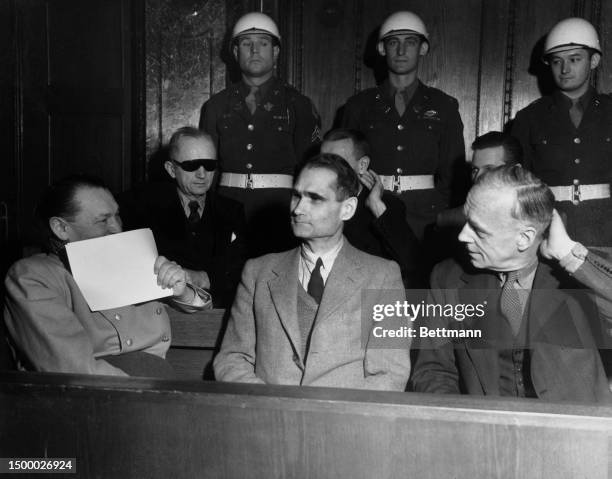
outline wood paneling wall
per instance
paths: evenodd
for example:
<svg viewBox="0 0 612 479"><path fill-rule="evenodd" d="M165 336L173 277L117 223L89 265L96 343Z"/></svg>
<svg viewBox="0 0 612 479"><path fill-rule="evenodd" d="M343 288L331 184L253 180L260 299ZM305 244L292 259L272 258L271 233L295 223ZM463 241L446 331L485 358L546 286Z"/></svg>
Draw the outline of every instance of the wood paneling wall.
<svg viewBox="0 0 612 479"><path fill-rule="evenodd" d="M145 4L146 86L146 152L148 157L154 155L176 129L186 125L198 126L201 106L211 95L225 87L225 65L224 38L227 32L225 0L212 0L197 2L177 0L147 0Z"/></svg>
<svg viewBox="0 0 612 479"><path fill-rule="evenodd" d="M350 95L376 84L381 66L375 52L377 28L389 13L399 10L411 10L421 15L429 29L431 49L422 64L420 76L425 83L441 89L458 99L465 128L465 137L467 149L476 136L491 130L501 130L517 111L546 92L546 73L535 50L539 42L558 20L570 16L581 16L591 21L600 32L604 53L612 44L612 3L601 0L414 0L408 1L392 0L372 2L365 0L315 0L307 2L291 2L291 8L279 7L278 15L291 15L292 31L301 34L289 36L282 47L290 52L284 73L289 80L313 100L321 113L324 131L332 127L338 110ZM593 80L603 92L612 89L612 67L605 60Z"/></svg>
<svg viewBox="0 0 612 479"><path fill-rule="evenodd" d="M263 10L278 21L283 41L278 73L311 98L321 113L324 131L330 128L347 97L380 81L381 62L375 51L377 27L390 12L405 8L421 14L430 31L431 48L422 65L421 78L428 84L442 89L459 100L467 149L476 135L503 127L518 111L545 91L548 83L536 47L555 21L571 15L583 16L595 24L600 34L605 57L593 80L602 92L612 90L612 2L599 0L271 0L5 0L0 7L4 43L0 42L3 70L0 74L0 125L6 134L1 147L6 154L0 186L0 218L3 237L7 231L3 203L8 206L8 233L14 238L32 237L32 209L38 194L52 180L76 170L103 176L115 190L126 189L147 176L146 166L177 127L197 124L202 104L212 95L240 77L226 49L232 25L246 11Z"/></svg>

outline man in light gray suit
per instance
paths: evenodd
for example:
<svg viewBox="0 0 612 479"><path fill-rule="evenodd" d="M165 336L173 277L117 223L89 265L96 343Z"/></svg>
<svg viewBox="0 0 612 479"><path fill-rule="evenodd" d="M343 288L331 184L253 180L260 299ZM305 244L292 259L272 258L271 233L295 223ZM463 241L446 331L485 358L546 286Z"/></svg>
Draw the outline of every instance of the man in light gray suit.
<svg viewBox="0 0 612 479"><path fill-rule="evenodd" d="M406 300L397 263L364 253L351 246L342 234L344 222L352 217L356 209L359 179L348 163L337 155L321 153L302 164L296 176L291 204L291 223L294 235L303 241L298 248L253 259L245 265L221 349L214 362L216 380L224 381L387 390L404 390L410 371L409 347L411 339L405 339L397 350L373 333L376 324L371 317L374 306Z"/></svg>

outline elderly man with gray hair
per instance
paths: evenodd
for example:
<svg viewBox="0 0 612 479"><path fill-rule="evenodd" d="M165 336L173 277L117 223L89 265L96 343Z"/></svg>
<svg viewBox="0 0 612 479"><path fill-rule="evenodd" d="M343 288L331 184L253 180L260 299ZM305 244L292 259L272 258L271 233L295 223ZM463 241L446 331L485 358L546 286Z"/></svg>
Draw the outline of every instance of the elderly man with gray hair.
<svg viewBox="0 0 612 479"><path fill-rule="evenodd" d="M469 193L465 206L467 221L458 237L468 251L472 268L465 268L451 260L438 264L432 273L430 303L442 306L434 317L424 317L419 324L420 335L415 343L419 350L411 382L415 391L539 398L552 401L609 402L612 398L598 349L605 328L595 303L589 300L576 279L557 266L540 261L539 252L543 242L549 244L549 230L553 215L554 196L547 186L524 168L517 165L497 168L486 172L478 179ZM450 305L455 313L461 309L465 314L445 314Z"/></svg>

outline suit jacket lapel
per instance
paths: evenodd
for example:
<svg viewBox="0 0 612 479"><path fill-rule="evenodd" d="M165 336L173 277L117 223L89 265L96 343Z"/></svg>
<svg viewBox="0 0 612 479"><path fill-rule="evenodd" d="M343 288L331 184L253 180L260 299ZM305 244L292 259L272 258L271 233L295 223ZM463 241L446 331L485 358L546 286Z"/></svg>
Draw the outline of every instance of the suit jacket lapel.
<svg viewBox="0 0 612 479"><path fill-rule="evenodd" d="M473 275L464 273L461 279L465 282L465 286L459 291L459 299L462 304L472 304L487 303L487 314L479 321L469 322L466 327L484 330L482 339L465 339L464 344L466 353L471 361L484 393L488 395L494 395L499 394L499 367L498 354L494 344L487 342L487 338L497 329L496 322L504 319L497 315L497 307L499 287L498 280L495 274L481 273Z"/></svg>
<svg viewBox="0 0 612 479"><path fill-rule="evenodd" d="M552 317L557 316L562 303L566 301L566 295L563 291L559 289L559 283L551 273L549 266L540 263L535 275L529 303L529 342L531 346L537 346L538 341L550 344L564 344L563 338L572 337L576 334L573 324L567 324L563 317ZM546 326L554 322L554 328ZM568 332L568 326L571 330Z"/></svg>
<svg viewBox="0 0 612 479"><path fill-rule="evenodd" d="M354 247L350 245L346 239L344 239L344 244L336 259L326 282L323 296L317 314L316 323L315 327L333 315L333 313L345 303L348 296L355 293L361 283L367 279L361 270L362 268L355 259L356 251Z"/></svg>
<svg viewBox="0 0 612 479"><path fill-rule="evenodd" d="M285 332L291 341L294 351L301 360L303 368L304 359L301 353L302 340L297 317L297 298L298 276L298 265L300 250L297 248L286 253L277 264L272 267L272 273L276 276L268 281L269 288L272 300L280 321Z"/></svg>

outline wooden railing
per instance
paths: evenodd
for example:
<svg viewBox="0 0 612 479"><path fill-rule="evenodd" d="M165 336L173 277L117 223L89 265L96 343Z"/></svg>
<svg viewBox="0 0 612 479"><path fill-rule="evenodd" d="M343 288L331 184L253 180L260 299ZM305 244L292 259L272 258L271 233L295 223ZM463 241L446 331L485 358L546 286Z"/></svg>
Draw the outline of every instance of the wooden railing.
<svg viewBox="0 0 612 479"><path fill-rule="evenodd" d="M7 373L0 375L0 449L2 457L76 457L77 474L65 477L104 478L351 478L483 479L500 478L578 478L607 479L612 469L612 408L565 404L548 404L538 401L280 386L244 385L198 381L170 381L54 374Z"/></svg>

